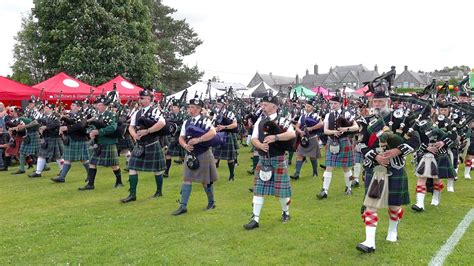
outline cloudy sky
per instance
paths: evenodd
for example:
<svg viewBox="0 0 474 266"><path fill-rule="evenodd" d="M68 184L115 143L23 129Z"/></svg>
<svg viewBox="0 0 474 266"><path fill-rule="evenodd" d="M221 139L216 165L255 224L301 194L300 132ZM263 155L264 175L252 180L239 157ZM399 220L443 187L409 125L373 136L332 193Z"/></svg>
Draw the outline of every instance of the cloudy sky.
<svg viewBox="0 0 474 266"><path fill-rule="evenodd" d="M380 71L387 71L394 64L400 74L405 64L412 70L431 71L445 66L462 65L474 66L474 38L472 17L474 13L474 5L469 1L453 0L449 1L401 0L397 1L351 0L314 1L298 0L287 1L279 0L268 1L246 0L233 1L201 0L163 0L164 3L177 9L176 17L186 19L204 42L193 55L184 59L188 65L197 65L206 72L204 79L216 76L225 81L247 83L256 72L294 77L297 73L302 78L307 68L311 73L314 64L318 64L320 73L325 72L332 66L340 65L363 64L370 69L377 63ZM0 75L11 74L10 66L13 62L12 51L15 33L20 29L22 14L26 14L32 6L31 0L0 0L0 30L3 40L0 44Z"/></svg>

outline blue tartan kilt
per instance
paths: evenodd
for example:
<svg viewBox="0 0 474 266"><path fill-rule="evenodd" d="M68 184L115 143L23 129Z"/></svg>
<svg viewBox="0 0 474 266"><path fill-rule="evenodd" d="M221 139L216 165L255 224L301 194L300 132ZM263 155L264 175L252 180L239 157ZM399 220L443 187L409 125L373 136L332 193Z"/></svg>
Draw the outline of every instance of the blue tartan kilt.
<svg viewBox="0 0 474 266"><path fill-rule="evenodd" d="M445 153L446 154L438 154L436 155L436 159L438 166L438 177L442 179L449 178L454 178L456 175L453 165L453 164L450 158L449 154Z"/></svg>
<svg viewBox="0 0 474 266"><path fill-rule="evenodd" d="M29 155L37 155L39 151L40 145L40 140L38 131L27 131L27 136L22 140L19 152L20 154ZM29 142L27 145L25 142L25 138L29 138Z"/></svg>
<svg viewBox="0 0 474 266"><path fill-rule="evenodd" d="M406 173L405 168L400 169L396 169L388 166L388 171L389 175L388 180L388 188L389 192L388 201L388 205L399 206L410 204L410 200L408 186L408 178ZM370 184L373 174L373 168L365 168L365 194L367 194L368 187Z"/></svg>
<svg viewBox="0 0 474 266"><path fill-rule="evenodd" d="M158 172L162 171L166 169L165 158L159 141L149 146L145 146L143 155L139 157L134 156L133 151L128 164L128 169L139 171Z"/></svg>
<svg viewBox="0 0 474 266"><path fill-rule="evenodd" d="M235 143L234 134L230 133L226 133L225 136L225 143L219 146L213 148L213 153L216 159L227 160L235 160L237 157L237 152L235 148Z"/></svg>
<svg viewBox="0 0 474 266"><path fill-rule="evenodd" d="M168 144L168 149L165 155L175 157L184 157L185 153L185 150L181 146L179 143L179 137L167 136Z"/></svg>
<svg viewBox="0 0 474 266"><path fill-rule="evenodd" d="M134 144L130 136L127 135L125 138L119 138L117 146L118 152L122 151L123 150L127 150L131 151L133 148Z"/></svg>
<svg viewBox="0 0 474 266"><path fill-rule="evenodd" d="M90 151L90 164L108 167L113 166L118 166L119 164L119 160L118 156L117 145L115 144L101 144L101 150L100 154L97 155L93 148Z"/></svg>
<svg viewBox="0 0 474 266"><path fill-rule="evenodd" d="M59 159L62 158L64 147L63 142L61 138L45 138L44 140L47 144L47 148L44 148L40 145L38 156L44 158L51 160L55 159Z"/></svg>
<svg viewBox="0 0 474 266"><path fill-rule="evenodd" d="M236 151L238 151L240 147L239 144L239 137L238 133L232 133L234 142L234 147Z"/></svg>
<svg viewBox="0 0 474 266"><path fill-rule="evenodd" d="M328 167L354 167L354 148L352 144L352 141L350 137L344 137L338 139L340 147L339 153L335 154L331 153L329 147L330 140L329 139L326 145L325 165Z"/></svg>
<svg viewBox="0 0 474 266"><path fill-rule="evenodd" d="M268 158L260 155L259 160L255 170L254 183L254 196L272 195L283 198L288 198L292 196L291 190L290 179L288 173L288 164L285 155ZM272 178L267 181L262 181L259 177L260 170L262 165L271 165L273 169Z"/></svg>
<svg viewBox="0 0 474 266"><path fill-rule="evenodd" d="M72 161L70 162L79 161L88 161L90 157L89 150L89 143L87 140L79 141L74 140L70 139L69 145L64 145L64 149L63 158L66 161Z"/></svg>

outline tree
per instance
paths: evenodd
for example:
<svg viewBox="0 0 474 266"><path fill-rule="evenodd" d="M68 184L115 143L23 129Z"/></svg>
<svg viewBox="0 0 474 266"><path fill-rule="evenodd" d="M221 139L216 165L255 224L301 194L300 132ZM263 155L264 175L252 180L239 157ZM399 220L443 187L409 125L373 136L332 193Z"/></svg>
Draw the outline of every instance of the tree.
<svg viewBox="0 0 474 266"><path fill-rule="evenodd" d="M170 92L182 89L186 87L188 82L194 83L202 77L203 72L199 71L198 66L190 67L183 65L183 57L193 54L195 50L202 42L196 33L185 20L180 20L174 19L171 15L177 11L177 10L162 4L160 0L143 0L151 11L152 27L152 31L158 43L158 48L156 51L156 56L158 59L161 76L160 81L165 92Z"/></svg>
<svg viewBox="0 0 474 266"><path fill-rule="evenodd" d="M21 77L27 72L31 78L38 76L39 80L43 80L63 71L93 85L98 85L109 80L119 74L139 85L145 87L155 86L159 78L158 61L155 56L157 48L157 43L152 33L150 10L142 1L129 1L111 0L107 1L85 0L58 0L54 1L42 0L34 0L35 7L32 11L32 15L18 34L15 52L14 76ZM29 49L33 55L27 54Z"/></svg>

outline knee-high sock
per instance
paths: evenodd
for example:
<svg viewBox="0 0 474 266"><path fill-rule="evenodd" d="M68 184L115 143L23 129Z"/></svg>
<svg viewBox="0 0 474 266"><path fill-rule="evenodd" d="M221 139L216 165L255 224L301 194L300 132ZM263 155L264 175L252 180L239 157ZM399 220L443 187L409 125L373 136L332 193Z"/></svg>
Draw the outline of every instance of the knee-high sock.
<svg viewBox="0 0 474 266"><path fill-rule="evenodd" d="M46 159L41 157L38 157L37 162L36 173L40 175L43 170L46 164Z"/></svg>
<svg viewBox="0 0 474 266"><path fill-rule="evenodd" d="M366 210L363 215L364 222L366 227L366 240L362 243L366 246L375 248L375 239L376 229L378 222L378 216L377 212L372 212L368 210Z"/></svg>
<svg viewBox="0 0 474 266"><path fill-rule="evenodd" d="M299 176L303 163L303 160L299 161L301 160L297 160L296 163L295 176Z"/></svg>
<svg viewBox="0 0 474 266"><path fill-rule="evenodd" d="M12 160L11 156L6 156L5 159L5 166L6 168L10 166L11 166L11 160Z"/></svg>
<svg viewBox="0 0 474 266"><path fill-rule="evenodd" d="M171 166L171 157L170 159L166 159L166 168L165 173L168 174L169 172L169 170Z"/></svg>
<svg viewBox="0 0 474 266"><path fill-rule="evenodd" d="M95 168L89 168L88 177L88 184L92 186L94 185L95 177L96 177L97 169Z"/></svg>
<svg viewBox="0 0 474 266"><path fill-rule="evenodd" d="M120 167L119 169L113 171L114 174L116 178L116 184L122 184L121 173Z"/></svg>
<svg viewBox="0 0 474 266"><path fill-rule="evenodd" d="M465 178L466 178L470 179L471 177L470 178L470 173L472 165L472 160L467 160L466 158L465 163L465 170L464 174Z"/></svg>
<svg viewBox="0 0 474 266"><path fill-rule="evenodd" d="M19 161L19 170L24 171L25 171L26 157L24 154L20 154Z"/></svg>
<svg viewBox="0 0 474 266"><path fill-rule="evenodd" d="M233 161L228 161L228 165L229 171L231 177L235 177L234 176L235 162Z"/></svg>
<svg viewBox="0 0 474 266"><path fill-rule="evenodd" d="M312 165L313 173L313 175L318 175L318 166L317 159L315 158L311 158L310 160Z"/></svg>
<svg viewBox="0 0 474 266"><path fill-rule="evenodd" d="M216 163L216 168L219 168L220 159L217 159L215 165Z"/></svg>
<svg viewBox="0 0 474 266"><path fill-rule="evenodd" d="M350 189L351 189L351 182L350 178L352 177L352 172L350 169L348 172L344 172L345 182L347 188Z"/></svg>
<svg viewBox="0 0 474 266"><path fill-rule="evenodd" d="M86 162L82 164L84 165L83 166L86 171L87 174L89 171L89 164L90 163Z"/></svg>
<svg viewBox="0 0 474 266"><path fill-rule="evenodd" d="M136 193L138 181L138 174L129 175L130 191L130 195L136 196Z"/></svg>
<svg viewBox="0 0 474 266"><path fill-rule="evenodd" d="M257 165L259 160L259 156L258 155L254 155L252 159L252 168L254 171Z"/></svg>
<svg viewBox="0 0 474 266"><path fill-rule="evenodd" d="M354 180L358 182L359 182L359 178L361 171L362 166L361 165L360 163L356 163L354 166Z"/></svg>
<svg viewBox="0 0 474 266"><path fill-rule="evenodd" d="M259 218L261 210L263 206L264 201L264 197L254 196L253 199L253 219L257 222L259 222Z"/></svg>
<svg viewBox="0 0 474 266"><path fill-rule="evenodd" d="M61 159L57 159L56 162L61 172L63 165L64 161Z"/></svg>
<svg viewBox="0 0 474 266"><path fill-rule="evenodd" d="M281 205L282 211L289 215L289 206L291 202L291 199L289 198L279 198L280 203Z"/></svg>
<svg viewBox="0 0 474 266"><path fill-rule="evenodd" d="M292 151L288 152L288 160L291 164L292 159L294 155L294 152L290 152Z"/></svg>
<svg viewBox="0 0 474 266"><path fill-rule="evenodd" d="M181 206L186 207L192 190L192 184L182 184L181 191L181 200L180 202Z"/></svg>
<svg viewBox="0 0 474 266"><path fill-rule="evenodd" d="M402 208L395 209L393 210L389 208L388 212L389 214L389 226L386 240L394 242L397 241L397 237L398 233L397 232L398 224L402 217L403 217L403 213L404 213Z"/></svg>
<svg viewBox="0 0 474 266"><path fill-rule="evenodd" d="M65 163L62 168L60 174L60 178L64 180L71 167L71 164L67 164Z"/></svg>
<svg viewBox="0 0 474 266"><path fill-rule="evenodd" d="M157 192L162 192L163 182L163 175L161 174L157 175L155 175L155 179L157 190Z"/></svg>
<svg viewBox="0 0 474 266"><path fill-rule="evenodd" d="M204 190L207 196L208 201L208 205L210 205L214 203L214 197L213 188L213 184L212 183L208 184L205 188L204 186Z"/></svg>
<svg viewBox="0 0 474 266"><path fill-rule="evenodd" d="M323 183L323 188L326 192L327 194L332 178L332 172L326 171L325 171L323 175L324 180Z"/></svg>

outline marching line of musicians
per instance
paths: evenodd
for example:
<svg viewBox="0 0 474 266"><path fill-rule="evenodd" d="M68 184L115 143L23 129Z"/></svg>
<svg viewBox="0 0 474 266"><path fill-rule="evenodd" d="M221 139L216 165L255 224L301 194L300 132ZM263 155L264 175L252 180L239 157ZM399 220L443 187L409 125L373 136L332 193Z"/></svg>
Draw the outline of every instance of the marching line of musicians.
<svg viewBox="0 0 474 266"><path fill-rule="evenodd" d="M220 161L226 161L229 173L228 180L234 181L240 143L244 145L251 144L253 148L252 169L249 173L254 175L253 184L252 215L243 228L250 230L258 228L265 195L278 197L282 209L281 222L290 221L289 207L292 195L290 180L298 180L305 161L311 162L313 176L322 176L322 186L316 197L321 200L329 199L334 168L342 168L346 195L352 195L352 188L365 181L365 194L361 211L366 233L365 240L355 247L365 253L375 252L375 237L380 209L388 208L389 226L386 241L397 242L398 226L404 212L402 206L410 203L406 166L408 155L413 154L416 180L416 199L411 208L416 212L424 212L426 192L432 192L431 205L439 206L445 178L448 192L454 192L454 182L457 178L459 164L465 163L464 178L471 179L470 172L474 158L474 106L468 93L463 89L457 98L437 89L434 82L421 93L415 96L398 95L391 91L395 71L393 70L369 83L367 97L348 99L338 93L328 99L320 95L311 99L299 99L295 96L282 104L279 98L270 94L262 97L258 103L246 103L230 92L216 100L212 107L197 95L186 103L186 92L181 99L171 99L158 103L153 98L153 91L141 90L138 103L122 105L114 101L114 95L101 95L90 105L89 100L73 101L69 110L65 111L55 105L32 99L26 109L14 108L7 113L5 107L0 104L0 114L4 125L0 124L0 171L6 171L13 157L17 158L20 168L11 174L26 174L26 167L33 167L32 161L36 158L36 168L28 175L31 179L41 177L43 172L49 170L48 163L57 163L61 172L51 180L56 183L65 183L73 162L80 162L84 169L85 185L78 190L94 190L98 166L111 167L115 177L115 187L122 187L122 171L119 164L119 154L125 154L129 185L129 195L119 201L126 203L136 200L140 172L153 172L156 184L155 198L163 196L163 178L168 177L173 157L183 164L184 171L178 208L172 215L186 214L193 183L201 183L208 200L205 210L215 209L214 186ZM296 157L295 173L290 175L287 170L295 153ZM326 147L324 163L318 166L322 146ZM318 173L318 167L323 167L324 173Z"/></svg>

